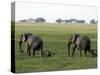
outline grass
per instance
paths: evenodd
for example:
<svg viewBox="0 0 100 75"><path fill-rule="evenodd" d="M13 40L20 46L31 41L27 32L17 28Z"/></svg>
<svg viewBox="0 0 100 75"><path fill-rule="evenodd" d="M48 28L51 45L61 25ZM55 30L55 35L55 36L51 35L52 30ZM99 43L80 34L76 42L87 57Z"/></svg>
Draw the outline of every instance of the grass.
<svg viewBox="0 0 100 75"><path fill-rule="evenodd" d="M97 38L96 25L86 25L74 24L70 25L64 24L47 24L25 23L16 23L15 28L15 49L16 59L16 71L17 73L30 72L34 72L47 71L51 71L68 70L81 69L85 69L96 68L97 66L97 58L85 57L83 51L82 57L79 56L79 52L80 51L76 50L75 55L72 59L72 57L68 57L67 46L67 44L68 40L67 40L69 36L75 33L78 33L82 35L88 35L86 36L90 37L92 44L92 48L96 48L97 46ZM18 45L20 34L24 32L28 32L31 33L35 35L39 35L44 41L44 49L46 49L50 50L50 51L55 53L56 54L51 56L53 57L45 57L41 58L39 57L39 53L37 50L36 55L36 56L32 57L34 56L28 57L29 56L25 52L21 54L19 49L19 45ZM22 48L26 51L26 47L24 43Z"/></svg>

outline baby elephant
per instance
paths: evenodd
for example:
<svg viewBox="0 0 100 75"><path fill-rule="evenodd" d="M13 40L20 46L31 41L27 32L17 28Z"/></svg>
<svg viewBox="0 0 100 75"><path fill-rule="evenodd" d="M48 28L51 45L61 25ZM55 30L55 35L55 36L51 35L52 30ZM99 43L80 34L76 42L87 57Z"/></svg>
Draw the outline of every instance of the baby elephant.
<svg viewBox="0 0 100 75"><path fill-rule="evenodd" d="M47 50L46 50L44 51L43 52L43 56L46 57L51 57L51 51Z"/></svg>
<svg viewBox="0 0 100 75"><path fill-rule="evenodd" d="M97 57L97 49L94 48L92 49L91 50L92 57Z"/></svg>

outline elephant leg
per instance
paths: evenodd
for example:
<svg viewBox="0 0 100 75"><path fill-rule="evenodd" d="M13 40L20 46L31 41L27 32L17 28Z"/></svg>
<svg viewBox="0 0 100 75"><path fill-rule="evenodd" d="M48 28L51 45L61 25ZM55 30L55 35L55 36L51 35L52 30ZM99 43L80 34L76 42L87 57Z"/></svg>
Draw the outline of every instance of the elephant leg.
<svg viewBox="0 0 100 75"><path fill-rule="evenodd" d="M29 49L30 47L28 43L27 44L27 49L26 53L28 54L29 53Z"/></svg>
<svg viewBox="0 0 100 75"><path fill-rule="evenodd" d="M80 47L78 49L80 53L80 58L82 55L82 51Z"/></svg>
<svg viewBox="0 0 100 75"><path fill-rule="evenodd" d="M43 55L43 49L40 49L40 57L44 56Z"/></svg>
<svg viewBox="0 0 100 75"><path fill-rule="evenodd" d="M86 57L87 55L87 50L84 50L85 54Z"/></svg>
<svg viewBox="0 0 100 75"><path fill-rule="evenodd" d="M77 46L75 44L73 47L72 58L74 56L75 50Z"/></svg>
<svg viewBox="0 0 100 75"><path fill-rule="evenodd" d="M35 56L35 48L33 51L33 56Z"/></svg>
<svg viewBox="0 0 100 75"><path fill-rule="evenodd" d="M27 49L27 55L28 53L28 47Z"/></svg>
<svg viewBox="0 0 100 75"><path fill-rule="evenodd" d="M82 56L81 49L80 50L80 58Z"/></svg>
<svg viewBox="0 0 100 75"><path fill-rule="evenodd" d="M28 55L31 56L31 51L30 53L31 49L32 48L28 47L27 51L29 51Z"/></svg>
<svg viewBox="0 0 100 75"><path fill-rule="evenodd" d="M70 48L71 42L69 42L68 45L68 54L70 57Z"/></svg>
<svg viewBox="0 0 100 75"><path fill-rule="evenodd" d="M29 52L29 47L27 47L27 55Z"/></svg>

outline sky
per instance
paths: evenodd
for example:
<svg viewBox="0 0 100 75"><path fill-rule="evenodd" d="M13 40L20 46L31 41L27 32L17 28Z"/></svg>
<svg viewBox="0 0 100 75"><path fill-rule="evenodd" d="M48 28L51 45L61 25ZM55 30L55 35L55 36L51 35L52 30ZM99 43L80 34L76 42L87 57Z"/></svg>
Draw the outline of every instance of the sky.
<svg viewBox="0 0 100 75"><path fill-rule="evenodd" d="M39 17L44 17L42 18L46 19L47 22L55 22L55 20L59 19L57 18L66 19L73 19L71 18L78 19L83 19L87 21L85 22L88 22L92 19L96 19L97 21L97 7L89 6L83 6L75 5L59 4L42 3L26 2L16 2L15 11L16 15L15 16L15 21L19 21L18 20L31 18L35 19Z"/></svg>

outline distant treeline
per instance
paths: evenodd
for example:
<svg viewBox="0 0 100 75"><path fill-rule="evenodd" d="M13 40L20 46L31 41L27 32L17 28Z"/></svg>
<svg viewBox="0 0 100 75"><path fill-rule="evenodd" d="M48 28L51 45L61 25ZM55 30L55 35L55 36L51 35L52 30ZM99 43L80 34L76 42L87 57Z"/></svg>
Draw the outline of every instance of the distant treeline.
<svg viewBox="0 0 100 75"><path fill-rule="evenodd" d="M88 23L84 20L76 19L67 19L63 20L59 18L59 19L56 20L57 23L61 23L70 24L74 24L79 23L86 24ZM89 23L87 24L97 24L97 21L95 19L91 19Z"/></svg>
<svg viewBox="0 0 100 75"><path fill-rule="evenodd" d="M19 22L29 22L36 23L40 23L41 22L42 23L47 21L43 18L41 17L34 19L32 18L19 20Z"/></svg>
<svg viewBox="0 0 100 75"><path fill-rule="evenodd" d="M80 23L82 24L86 24L88 23L84 20L76 19L66 19L64 20L60 18L56 20L55 19L55 23L59 23L70 24L75 24ZM41 17L39 17L35 19L32 18L19 20L19 22L25 22L38 23L45 23L46 21L47 20ZM88 24L97 24L98 21L94 19L91 19L89 23Z"/></svg>

